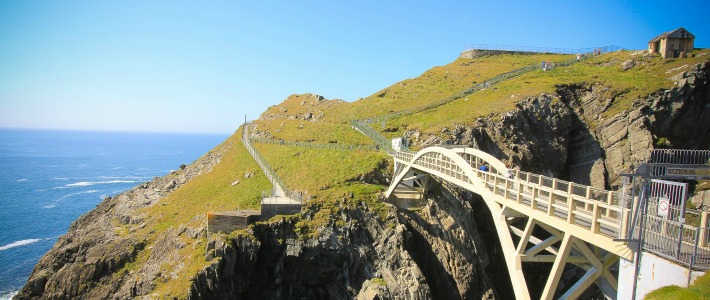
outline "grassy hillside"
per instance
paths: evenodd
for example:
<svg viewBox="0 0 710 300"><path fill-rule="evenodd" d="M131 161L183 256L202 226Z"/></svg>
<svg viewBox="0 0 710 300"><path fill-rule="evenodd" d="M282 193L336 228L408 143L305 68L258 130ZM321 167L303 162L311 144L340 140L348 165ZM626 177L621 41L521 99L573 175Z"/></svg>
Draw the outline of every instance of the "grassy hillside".
<svg viewBox="0 0 710 300"><path fill-rule="evenodd" d="M696 50L693 58L663 60L659 57L644 58L643 55L628 51L621 51L605 54L593 59L567 67L561 67L546 71L537 70L498 84L493 87L462 98L435 109L389 121L386 128L400 128L404 126L408 128L433 133L453 124L470 124L480 117L511 110L517 102L525 98L555 91L556 86L564 84L586 83L592 85L597 83L611 88L605 94L614 101L604 117L608 117L629 108L634 100L648 95L658 90L672 87L674 83L672 77L688 70L696 64L710 59L710 52L706 50ZM629 60L633 60L638 64L629 70L623 71L620 64Z"/></svg>
<svg viewBox="0 0 710 300"><path fill-rule="evenodd" d="M536 70L461 98L439 107L389 120L385 126L373 126L376 130L389 131L405 128L433 133L453 124L470 124L480 117L507 111L523 98L554 92L557 85L583 83L591 85L600 84L609 87L605 95L613 100L604 117L609 117L630 107L633 100L646 96L656 91L674 86L674 76L689 70L695 64L710 60L710 50L695 50L690 58L664 60L659 56L646 56L636 51L619 51L605 54L568 67L558 67L551 70ZM471 59L459 58L447 65L432 68L416 78L403 80L368 97L351 103L335 100L317 100L309 95L295 95L278 105L269 108L257 122L260 130L268 131L274 138L290 141L311 141L323 143L372 144L370 140L350 129L349 122L356 119L371 118L426 105L456 94L497 75L532 64L539 64L542 60L557 62L568 60L574 56L545 54L529 55L504 54ZM310 120L299 118L289 120L288 116L303 115L310 112L318 118ZM631 60L636 65L625 71L621 68L622 63ZM397 136L400 132L391 132L384 135Z"/></svg>

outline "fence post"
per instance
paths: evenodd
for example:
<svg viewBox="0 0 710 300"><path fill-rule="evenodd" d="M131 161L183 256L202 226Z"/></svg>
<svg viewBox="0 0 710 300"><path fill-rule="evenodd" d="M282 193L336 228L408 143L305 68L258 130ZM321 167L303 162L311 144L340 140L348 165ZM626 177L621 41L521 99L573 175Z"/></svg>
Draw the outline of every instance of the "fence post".
<svg viewBox="0 0 710 300"><path fill-rule="evenodd" d="M551 216L554 214L554 210L553 206L555 193L557 184L556 178L552 178L551 188L548 197L548 215Z"/></svg>
<svg viewBox="0 0 710 300"><path fill-rule="evenodd" d="M628 228L629 220L630 210L623 208L622 207L622 212L621 227L618 238L622 239L626 239L628 234Z"/></svg>
<svg viewBox="0 0 710 300"><path fill-rule="evenodd" d="M599 216L600 218L600 213L599 209L598 202L594 202L593 207L592 214L592 218L591 231L594 233L599 233L600 228L598 220Z"/></svg>
<svg viewBox="0 0 710 300"><path fill-rule="evenodd" d="M588 186L586 188L585 199L588 201L585 201L585 210L589 210L589 200L591 200L591 188L592 187Z"/></svg>
<svg viewBox="0 0 710 300"><path fill-rule="evenodd" d="M573 188L573 184L571 181L569 184L568 182L567 201L568 209L567 222L571 224L572 223L573 223L574 218L573 213L574 205Z"/></svg>
<svg viewBox="0 0 710 300"><path fill-rule="evenodd" d="M709 224L708 224L710 212L702 212L701 215L701 219L699 228L700 236L699 245L702 247L707 247L708 245L708 230Z"/></svg>

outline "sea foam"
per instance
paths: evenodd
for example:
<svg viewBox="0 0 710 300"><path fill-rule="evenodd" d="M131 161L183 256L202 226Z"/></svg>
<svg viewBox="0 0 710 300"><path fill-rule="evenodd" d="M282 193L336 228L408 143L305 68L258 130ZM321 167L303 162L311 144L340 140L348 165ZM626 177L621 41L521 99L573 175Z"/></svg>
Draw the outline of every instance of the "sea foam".
<svg viewBox="0 0 710 300"><path fill-rule="evenodd" d="M101 181L87 182L85 181L73 183L65 185L67 187L76 187L91 186L101 184L107 184L128 183L136 183L140 181L130 180L110 180L108 181Z"/></svg>
<svg viewBox="0 0 710 300"><path fill-rule="evenodd" d="M31 244L39 241L42 239L24 239L26 240L21 240L2 246L0 246L0 251L10 249L16 247Z"/></svg>

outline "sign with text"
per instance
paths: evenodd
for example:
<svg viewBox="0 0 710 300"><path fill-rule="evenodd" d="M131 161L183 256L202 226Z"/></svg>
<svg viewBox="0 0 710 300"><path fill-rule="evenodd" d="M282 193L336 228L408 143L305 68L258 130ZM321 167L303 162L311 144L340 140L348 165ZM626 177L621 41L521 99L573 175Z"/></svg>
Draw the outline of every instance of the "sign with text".
<svg viewBox="0 0 710 300"><path fill-rule="evenodd" d="M710 179L710 168L706 167L668 167L666 170L666 176L682 178L689 179Z"/></svg>

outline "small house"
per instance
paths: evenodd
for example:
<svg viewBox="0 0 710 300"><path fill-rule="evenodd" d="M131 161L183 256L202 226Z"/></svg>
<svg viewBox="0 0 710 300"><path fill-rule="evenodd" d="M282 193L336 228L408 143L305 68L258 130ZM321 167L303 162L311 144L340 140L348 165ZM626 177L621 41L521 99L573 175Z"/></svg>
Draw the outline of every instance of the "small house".
<svg viewBox="0 0 710 300"><path fill-rule="evenodd" d="M649 53L653 54L656 53L660 53L663 58L672 58L683 57L690 51L694 49L694 40L695 36L682 27L666 32L649 41L648 46Z"/></svg>

